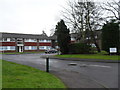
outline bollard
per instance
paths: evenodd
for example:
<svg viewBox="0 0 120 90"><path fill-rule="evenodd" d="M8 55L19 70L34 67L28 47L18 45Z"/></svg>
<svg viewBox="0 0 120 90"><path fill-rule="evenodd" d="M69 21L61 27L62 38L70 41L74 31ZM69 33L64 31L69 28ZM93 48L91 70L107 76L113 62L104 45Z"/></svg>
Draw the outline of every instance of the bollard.
<svg viewBox="0 0 120 90"><path fill-rule="evenodd" d="M47 56L46 61L46 72L49 72L49 58Z"/></svg>

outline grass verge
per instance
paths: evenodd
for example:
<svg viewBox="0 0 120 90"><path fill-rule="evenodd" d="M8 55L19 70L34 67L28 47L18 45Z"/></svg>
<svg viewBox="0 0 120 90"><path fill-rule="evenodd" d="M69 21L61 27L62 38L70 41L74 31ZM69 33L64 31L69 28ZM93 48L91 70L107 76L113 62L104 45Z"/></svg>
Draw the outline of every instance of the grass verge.
<svg viewBox="0 0 120 90"><path fill-rule="evenodd" d="M2 70L3 68L2 76L3 80L2 78L2 88L66 88L64 84L57 78L53 75L39 70L28 66L18 64L2 60Z"/></svg>
<svg viewBox="0 0 120 90"><path fill-rule="evenodd" d="M101 53L91 54L77 54L63 55L55 55L56 57L67 58L75 58L88 59L97 59L110 60L119 60L120 56L118 55L104 55L107 54L106 52L102 51Z"/></svg>

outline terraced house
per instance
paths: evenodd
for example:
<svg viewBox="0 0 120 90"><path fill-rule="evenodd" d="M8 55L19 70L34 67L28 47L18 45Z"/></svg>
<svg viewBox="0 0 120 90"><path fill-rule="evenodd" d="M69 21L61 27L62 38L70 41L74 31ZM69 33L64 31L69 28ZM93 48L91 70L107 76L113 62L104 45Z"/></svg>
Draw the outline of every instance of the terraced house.
<svg viewBox="0 0 120 90"><path fill-rule="evenodd" d="M44 33L39 35L37 34L38 35L34 34L26 34L10 33L2 33L4 32L0 33L1 37L0 35L1 39L0 37L0 51L3 52L22 52L37 51L42 51L48 49L50 49L52 47L56 47L55 44L55 39L53 37L49 37Z"/></svg>

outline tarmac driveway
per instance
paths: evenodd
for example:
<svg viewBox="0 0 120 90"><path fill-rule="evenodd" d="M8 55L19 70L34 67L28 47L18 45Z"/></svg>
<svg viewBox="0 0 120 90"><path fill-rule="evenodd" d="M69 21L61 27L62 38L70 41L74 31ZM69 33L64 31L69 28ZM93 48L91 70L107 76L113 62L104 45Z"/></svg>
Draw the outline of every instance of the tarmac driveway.
<svg viewBox="0 0 120 90"><path fill-rule="evenodd" d="M51 73L57 76L70 88L118 88L118 63L107 63L95 62L91 62L73 61L62 60L54 59L50 59L50 73ZM44 54L18 54L20 55L2 55L2 59L5 60L14 62L25 65L31 66L39 69L44 71L46 70L45 65L46 67L46 59L40 58L42 57L40 56ZM69 65L71 64L77 64L75 65Z"/></svg>

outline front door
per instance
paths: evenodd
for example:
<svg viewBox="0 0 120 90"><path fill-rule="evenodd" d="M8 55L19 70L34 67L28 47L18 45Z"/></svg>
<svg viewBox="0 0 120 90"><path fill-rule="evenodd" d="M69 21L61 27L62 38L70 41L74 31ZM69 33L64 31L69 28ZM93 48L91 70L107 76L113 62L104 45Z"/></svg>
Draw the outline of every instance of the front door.
<svg viewBox="0 0 120 90"><path fill-rule="evenodd" d="M18 52L23 52L23 46L18 46Z"/></svg>

